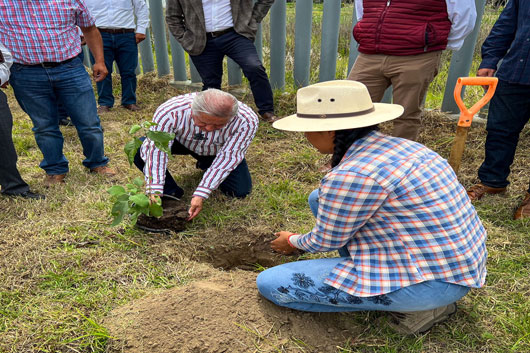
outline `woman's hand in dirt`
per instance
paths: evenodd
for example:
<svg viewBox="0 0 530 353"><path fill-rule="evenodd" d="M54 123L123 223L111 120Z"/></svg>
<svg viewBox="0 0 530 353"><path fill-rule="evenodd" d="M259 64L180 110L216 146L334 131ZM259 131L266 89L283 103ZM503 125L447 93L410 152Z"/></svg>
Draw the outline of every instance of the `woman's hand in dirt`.
<svg viewBox="0 0 530 353"><path fill-rule="evenodd" d="M289 242L288 240L289 236L293 234L292 232L285 231L281 231L277 233L274 235L278 237L275 240L271 241L271 248L275 251L281 254L287 255L297 251L297 248L293 247Z"/></svg>
<svg viewBox="0 0 530 353"><path fill-rule="evenodd" d="M188 212L189 216L187 220L189 221L196 217L201 211L203 206L203 198L198 196L196 196L191 199L190 208Z"/></svg>

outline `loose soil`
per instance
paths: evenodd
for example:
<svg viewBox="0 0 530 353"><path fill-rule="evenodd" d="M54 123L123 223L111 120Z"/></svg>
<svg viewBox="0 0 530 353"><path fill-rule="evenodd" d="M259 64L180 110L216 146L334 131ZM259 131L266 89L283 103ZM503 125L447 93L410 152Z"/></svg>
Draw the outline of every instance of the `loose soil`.
<svg viewBox="0 0 530 353"><path fill-rule="evenodd" d="M163 215L159 218L149 217L143 215L138 218L138 225L158 230L165 230L177 232L183 231L186 227L188 215L187 211L188 207L185 203L178 199L162 198Z"/></svg>
<svg viewBox="0 0 530 353"><path fill-rule="evenodd" d="M245 271L224 272L211 269L209 278L140 299L111 312L104 324L109 330L111 336L121 338L110 341L109 352L150 353L175 352L212 353L231 352L235 353L260 352L336 352L338 347L352 337L358 336L363 328L354 324L353 316L364 314L316 313L302 313L276 306L260 296L255 285L256 273Z"/></svg>

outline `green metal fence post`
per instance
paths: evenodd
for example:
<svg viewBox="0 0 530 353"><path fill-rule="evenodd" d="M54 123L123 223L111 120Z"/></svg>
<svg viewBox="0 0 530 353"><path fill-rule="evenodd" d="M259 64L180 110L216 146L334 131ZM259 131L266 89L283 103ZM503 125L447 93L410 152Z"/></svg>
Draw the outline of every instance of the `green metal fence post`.
<svg viewBox="0 0 530 353"><path fill-rule="evenodd" d="M146 31L146 39L138 44L141 57L142 67L143 73L152 72L155 68L154 63L154 59L152 50L151 33L149 27Z"/></svg>
<svg viewBox="0 0 530 353"><path fill-rule="evenodd" d="M321 48L320 63L319 82L326 81L335 80L337 54L340 20L341 0L325 0L324 4L322 24L322 33Z"/></svg>
<svg viewBox="0 0 530 353"><path fill-rule="evenodd" d="M270 82L273 89L283 89L285 86L285 56L286 34L286 1L277 0L271 7L270 14Z"/></svg>
<svg viewBox="0 0 530 353"><path fill-rule="evenodd" d="M306 86L309 84L310 70L311 33L312 27L312 15L313 3L310 1L296 1L295 24L295 39L294 62L294 83L296 87Z"/></svg>
<svg viewBox="0 0 530 353"><path fill-rule="evenodd" d="M164 12L161 0L149 0L151 19L151 25L154 37L156 59L157 65L157 71L159 77L167 75L170 73L166 32L166 23L164 17Z"/></svg>

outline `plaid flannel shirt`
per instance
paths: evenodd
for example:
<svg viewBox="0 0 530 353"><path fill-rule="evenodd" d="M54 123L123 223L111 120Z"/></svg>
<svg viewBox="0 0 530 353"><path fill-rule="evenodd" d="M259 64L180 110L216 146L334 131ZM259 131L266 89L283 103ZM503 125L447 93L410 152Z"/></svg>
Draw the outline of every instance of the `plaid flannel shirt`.
<svg viewBox="0 0 530 353"><path fill-rule="evenodd" d="M17 0L0 0L0 40L11 52L15 63L31 65L46 62L61 62L78 55L81 49L80 35L76 26L83 27L93 26L95 22L82 0L41 0L37 1Z"/></svg>
<svg viewBox="0 0 530 353"><path fill-rule="evenodd" d="M351 256L336 266L326 279L325 283L356 296L364 297L382 294L428 280L439 280L471 287L481 287L486 277L486 233L464 189L446 160L419 143L372 132L365 137L354 142L339 165L334 168L322 179L319 191L319 205L316 225L310 233L293 237L289 240L295 247L311 252L331 251L346 245Z"/></svg>

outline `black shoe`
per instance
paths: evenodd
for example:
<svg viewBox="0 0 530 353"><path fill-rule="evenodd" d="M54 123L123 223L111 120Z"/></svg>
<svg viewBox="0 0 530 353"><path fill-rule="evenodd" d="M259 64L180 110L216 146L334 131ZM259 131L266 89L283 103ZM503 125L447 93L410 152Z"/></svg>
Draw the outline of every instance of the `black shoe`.
<svg viewBox="0 0 530 353"><path fill-rule="evenodd" d="M4 193L4 195L11 197L21 197L27 199L31 199L38 200L45 199L45 196L41 194L35 193L31 191L28 190L28 191L20 193L8 194L10 193Z"/></svg>
<svg viewBox="0 0 530 353"><path fill-rule="evenodd" d="M63 118L59 120L59 125L66 126L73 126L73 124L69 117L65 117L67 118Z"/></svg>

